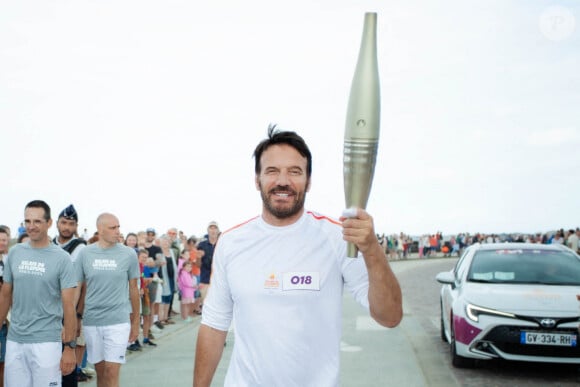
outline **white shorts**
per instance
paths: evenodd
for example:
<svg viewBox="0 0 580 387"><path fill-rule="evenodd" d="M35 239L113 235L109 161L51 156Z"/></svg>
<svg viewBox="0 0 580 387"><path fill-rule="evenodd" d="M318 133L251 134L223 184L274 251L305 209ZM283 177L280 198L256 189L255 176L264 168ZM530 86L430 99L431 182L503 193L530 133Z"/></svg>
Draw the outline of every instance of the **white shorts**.
<svg viewBox="0 0 580 387"><path fill-rule="evenodd" d="M61 378L60 362L62 355L62 342L32 343L24 344L18 343L8 340L6 347L5 370L5 385L9 387L13 386L22 387L45 386L61 386Z"/></svg>
<svg viewBox="0 0 580 387"><path fill-rule="evenodd" d="M162 301L163 285L160 283L158 283L157 286L156 299L155 297L154 303L161 303Z"/></svg>
<svg viewBox="0 0 580 387"><path fill-rule="evenodd" d="M77 346L85 346L86 344L84 333L84 332L81 328L81 331L79 337L76 338L76 342Z"/></svg>
<svg viewBox="0 0 580 387"><path fill-rule="evenodd" d="M123 323L106 326L83 326L86 343L87 357L89 363L96 364L102 361L110 362L114 363L125 364L126 360L125 355L130 333L130 323Z"/></svg>

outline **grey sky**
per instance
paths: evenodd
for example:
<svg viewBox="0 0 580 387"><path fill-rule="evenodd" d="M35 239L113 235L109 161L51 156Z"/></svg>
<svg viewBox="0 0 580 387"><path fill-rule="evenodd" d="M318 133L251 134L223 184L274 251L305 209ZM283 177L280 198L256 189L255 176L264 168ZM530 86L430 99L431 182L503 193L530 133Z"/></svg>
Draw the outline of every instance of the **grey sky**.
<svg viewBox="0 0 580 387"><path fill-rule="evenodd" d="M314 153L313 183L306 207L338 218L344 206L342 182L342 146L347 100L359 47L364 11L377 11L382 104L381 135L375 179L368 206L379 232L531 232L580 226L578 211L580 148L580 39L578 28L580 5L577 1L321 1L188 1L22 1L0 5L0 122L3 189L0 222L17 228L27 201L38 198L48 201L55 215L72 202L80 213L80 226L94 232L96 215L105 211L118 215L124 233L152 226L164 231L174 225L189 234L201 235L210 219L218 221L223 230L259 213L262 204L254 186L252 151L271 121L303 135Z"/></svg>

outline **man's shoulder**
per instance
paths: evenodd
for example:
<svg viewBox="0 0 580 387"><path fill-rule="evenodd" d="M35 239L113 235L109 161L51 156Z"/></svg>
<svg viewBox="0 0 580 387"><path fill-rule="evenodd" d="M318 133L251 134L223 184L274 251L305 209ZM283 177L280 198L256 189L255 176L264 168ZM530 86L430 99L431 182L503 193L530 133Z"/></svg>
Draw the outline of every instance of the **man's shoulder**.
<svg viewBox="0 0 580 387"><path fill-rule="evenodd" d="M59 259L63 259L69 262L70 262L70 255L69 253L58 246L53 244L52 244L48 246L47 251L51 256L55 256Z"/></svg>
<svg viewBox="0 0 580 387"><path fill-rule="evenodd" d="M208 238L206 237L199 242L197 246L197 250L203 250L209 248L211 245Z"/></svg>
<svg viewBox="0 0 580 387"><path fill-rule="evenodd" d="M225 236L232 235L237 235L247 233L252 233L256 231L260 224L261 216L256 216L254 217L239 223L236 225L226 230L220 234L220 239Z"/></svg>
<svg viewBox="0 0 580 387"><path fill-rule="evenodd" d="M161 252L161 248L160 247L155 245L152 245L148 247L145 247L145 249L151 252L152 251L157 252Z"/></svg>
<svg viewBox="0 0 580 387"><path fill-rule="evenodd" d="M102 252L108 251L113 254L123 256L131 256L129 257L137 256L135 249L125 245L122 243L118 243L113 246L107 249L101 249Z"/></svg>
<svg viewBox="0 0 580 387"><path fill-rule="evenodd" d="M338 220L326 215L317 212L311 211L306 211L305 215L308 221L315 224L322 226L327 226L332 228L341 226L341 222Z"/></svg>
<svg viewBox="0 0 580 387"><path fill-rule="evenodd" d="M84 239L80 238L74 238L64 245L61 246L63 249L71 254L80 247L81 248L87 245L87 243Z"/></svg>
<svg viewBox="0 0 580 387"><path fill-rule="evenodd" d="M342 234L342 223L334 218L312 211L307 211L305 215L305 221L303 225L303 231L306 232L313 237L321 237L334 238Z"/></svg>
<svg viewBox="0 0 580 387"><path fill-rule="evenodd" d="M117 244L117 245L121 250L125 254L129 256L130 257L137 259L137 253L135 249L133 248L120 243Z"/></svg>

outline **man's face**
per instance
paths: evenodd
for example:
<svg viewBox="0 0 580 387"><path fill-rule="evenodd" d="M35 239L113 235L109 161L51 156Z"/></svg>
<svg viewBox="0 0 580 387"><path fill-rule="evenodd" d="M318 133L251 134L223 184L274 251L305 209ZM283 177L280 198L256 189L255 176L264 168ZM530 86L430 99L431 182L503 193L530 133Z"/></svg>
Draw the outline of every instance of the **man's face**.
<svg viewBox="0 0 580 387"><path fill-rule="evenodd" d="M310 180L307 176L307 159L299 154L298 151L288 145L283 144L271 146L262 153L260 164L262 169L257 177L256 175L256 187L260 191L263 202L263 208L266 213L271 215L278 220L290 220L294 221L303 211L306 193L309 189Z"/></svg>
<svg viewBox="0 0 580 387"><path fill-rule="evenodd" d="M0 254L6 254L8 251L9 242L9 238L7 234L3 232L0 232Z"/></svg>
<svg viewBox="0 0 580 387"><path fill-rule="evenodd" d="M217 238L218 234L219 234L219 230L217 226L216 226L213 225L208 227L208 236L213 239Z"/></svg>
<svg viewBox="0 0 580 387"><path fill-rule="evenodd" d="M120 227L118 219L112 215L107 215L102 218L100 222L97 226L100 240L101 239L108 244L112 245L118 243L120 236Z"/></svg>
<svg viewBox="0 0 580 387"><path fill-rule="evenodd" d="M45 212L43 208L25 208L25 225L27 234L29 235L32 242L42 242L48 235L48 231L52 224L52 220L44 220Z"/></svg>
<svg viewBox="0 0 580 387"><path fill-rule="evenodd" d="M155 233L149 232L147 232L146 235L146 239L147 243L153 243L155 239Z"/></svg>
<svg viewBox="0 0 580 387"><path fill-rule="evenodd" d="M77 225L78 227L77 221L60 217L57 222L57 228L59 235L62 239L67 240L72 239L75 234L77 230Z"/></svg>

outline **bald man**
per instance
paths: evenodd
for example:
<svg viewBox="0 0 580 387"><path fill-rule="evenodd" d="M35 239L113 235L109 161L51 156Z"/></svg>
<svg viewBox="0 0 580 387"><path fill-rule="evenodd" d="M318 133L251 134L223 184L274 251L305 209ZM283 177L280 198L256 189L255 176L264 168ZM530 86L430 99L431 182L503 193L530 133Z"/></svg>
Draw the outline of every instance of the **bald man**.
<svg viewBox="0 0 580 387"><path fill-rule="evenodd" d="M75 264L78 279L86 285L85 300L78 305L84 305L84 310L76 310L83 318L83 328L86 340L88 361L95 365L98 386L119 387L120 366L125 363L126 343L136 341L139 331L139 292L137 283L140 273L136 252L131 248L119 243L120 227L117 217L109 213L103 213L97 218L98 242L89 245L80 252Z"/></svg>

